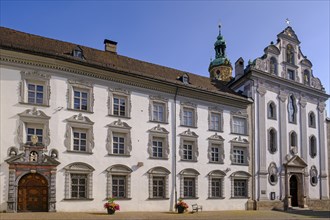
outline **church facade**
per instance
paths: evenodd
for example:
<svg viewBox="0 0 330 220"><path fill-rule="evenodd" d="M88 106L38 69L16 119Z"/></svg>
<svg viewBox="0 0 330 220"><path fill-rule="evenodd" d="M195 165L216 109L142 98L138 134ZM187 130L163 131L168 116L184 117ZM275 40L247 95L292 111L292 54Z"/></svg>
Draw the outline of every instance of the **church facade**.
<svg viewBox="0 0 330 220"><path fill-rule="evenodd" d="M2 189L0 210L10 212L37 211L104 211L103 205L108 198L116 198L122 211L171 211L180 197L190 205L194 204L203 205L204 211L257 209L279 206L286 208L293 206L323 206L329 197L325 101L329 97L322 87L320 80L313 76L310 62L300 51L298 38L290 27L278 35L279 42L265 49L265 55L250 63L244 70L244 61L240 58L235 64L235 78L232 78L232 66L226 55L226 43L220 31L214 45L215 55L209 66L210 78L145 62L119 55L116 50L117 42L104 39L104 51L21 32L1 27L0 32L0 76L1 118L0 149L1 175L0 188Z"/></svg>

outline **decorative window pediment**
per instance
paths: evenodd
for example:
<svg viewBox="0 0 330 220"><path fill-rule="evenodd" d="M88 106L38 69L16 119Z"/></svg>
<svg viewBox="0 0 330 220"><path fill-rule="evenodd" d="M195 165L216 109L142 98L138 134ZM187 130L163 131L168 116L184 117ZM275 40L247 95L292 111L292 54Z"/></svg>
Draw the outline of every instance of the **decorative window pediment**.
<svg viewBox="0 0 330 220"><path fill-rule="evenodd" d="M108 114L111 116L127 118L129 118L131 114L131 105L132 107L131 100L131 92L127 90L120 88L109 88L108 91L109 91L108 102Z"/></svg>
<svg viewBox="0 0 330 220"><path fill-rule="evenodd" d="M249 180L251 176L252 175L244 171L236 171L230 175L231 179L231 197L234 198L249 198L250 196L249 186L250 182Z"/></svg>
<svg viewBox="0 0 330 220"><path fill-rule="evenodd" d="M243 171L237 171L233 173L229 176L232 178L240 178L247 179L251 177L251 174L247 172Z"/></svg>
<svg viewBox="0 0 330 220"><path fill-rule="evenodd" d="M94 135L93 128L94 122L91 121L88 117L84 116L80 113L77 115L75 115L67 119L66 120L67 124L66 126L66 130L64 144L66 147L68 152L85 153L92 153L92 151L94 147Z"/></svg>
<svg viewBox="0 0 330 220"><path fill-rule="evenodd" d="M209 171L208 176L217 177L222 177L226 176L226 172L219 170L214 170L210 172Z"/></svg>
<svg viewBox="0 0 330 220"><path fill-rule="evenodd" d="M222 132L223 130L223 111L219 109L216 107L209 107L208 118L209 130L214 131Z"/></svg>
<svg viewBox="0 0 330 220"><path fill-rule="evenodd" d="M208 140L209 143L208 148L208 158L210 163L218 163L223 164L224 162L225 155L224 154L224 143L223 145L224 140L221 136L216 133L215 134L209 137Z"/></svg>
<svg viewBox="0 0 330 220"><path fill-rule="evenodd" d="M181 102L180 111L181 126L192 127L197 127L197 122L198 118L197 111L197 105L193 103L189 102Z"/></svg>
<svg viewBox="0 0 330 220"><path fill-rule="evenodd" d="M152 199L165 199L169 198L169 193L168 184L169 186L168 180L169 182L168 177L170 173L170 171L163 167L155 167L150 169L147 173L149 174L149 198Z"/></svg>
<svg viewBox="0 0 330 220"><path fill-rule="evenodd" d="M248 132L247 132L249 128L248 123L248 114L244 111L237 111L235 112L231 112L231 120L230 118L231 132L234 134L247 135Z"/></svg>
<svg viewBox="0 0 330 220"><path fill-rule="evenodd" d="M149 96L149 120L153 122L162 123L168 123L169 110L168 107L168 99L160 96Z"/></svg>
<svg viewBox="0 0 330 220"><path fill-rule="evenodd" d="M50 144L50 140L49 121L50 117L46 115L43 111L39 110L38 110L34 107L35 108L25 110L25 111L19 114L19 123L17 133L17 138L21 148L21 150L24 144L29 144L31 141L31 135L37 135L38 137L38 143L42 144L46 147Z"/></svg>
<svg viewBox="0 0 330 220"><path fill-rule="evenodd" d="M116 164L106 169L107 173L107 198L128 199L132 198L131 197L131 174L133 170L125 165L120 164Z"/></svg>
<svg viewBox="0 0 330 220"><path fill-rule="evenodd" d="M94 101L93 84L89 82L82 80L76 80L70 79L68 80L67 101L68 101L67 105L69 110L81 111L93 113Z"/></svg>
<svg viewBox="0 0 330 220"><path fill-rule="evenodd" d="M198 138L198 136L195 132L191 131L190 130L189 128L188 130L183 132L179 134L180 136L187 137Z"/></svg>
<svg viewBox="0 0 330 220"><path fill-rule="evenodd" d="M194 198L194 199L198 198L198 177L200 174L199 172L194 169L190 168L187 168L179 172L180 178L180 198Z"/></svg>
<svg viewBox="0 0 330 220"><path fill-rule="evenodd" d="M116 156L130 156L130 152L132 151L131 134L131 128L126 122L122 122L119 118L118 120L111 123L111 124L107 125L108 129L107 141L106 148L108 152L109 155Z"/></svg>
<svg viewBox="0 0 330 220"><path fill-rule="evenodd" d="M168 159L169 153L170 152L168 134L169 132L164 128L160 127L159 123L158 125L153 128L149 130L148 129L149 134L148 151L150 158L155 159Z"/></svg>
<svg viewBox="0 0 330 220"><path fill-rule="evenodd" d="M211 199L223 199L224 197L224 178L226 175L226 173L220 170L212 170L208 175L209 182L208 197Z"/></svg>
<svg viewBox="0 0 330 220"><path fill-rule="evenodd" d="M194 132L190 131L190 129L187 129L189 130L183 132L180 134L181 138L180 139L179 154L181 158L182 161L195 162L197 162L197 158L199 154L198 147L198 135Z"/></svg>
<svg viewBox="0 0 330 220"><path fill-rule="evenodd" d="M245 166L249 165L250 158L250 154L249 143L247 139L242 139L239 135L238 139L237 137L230 141L231 144L230 157L232 164L237 165L245 165Z"/></svg>

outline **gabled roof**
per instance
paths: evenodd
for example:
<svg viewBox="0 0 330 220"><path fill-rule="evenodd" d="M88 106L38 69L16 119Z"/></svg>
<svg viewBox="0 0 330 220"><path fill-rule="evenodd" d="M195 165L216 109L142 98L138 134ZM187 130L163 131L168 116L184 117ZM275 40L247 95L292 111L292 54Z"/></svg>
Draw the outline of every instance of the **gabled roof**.
<svg viewBox="0 0 330 220"><path fill-rule="evenodd" d="M240 95L220 82L213 82L207 77L170 68L134 59L111 52L100 50L75 44L26 33L3 27L0 27L0 48L3 49L10 50L47 57L53 58L90 66L122 71L146 77L153 78L160 80L177 84L184 84L177 79L184 74L189 74L189 84L185 86L222 94L224 93L234 95L241 100L245 99ZM82 49L84 59L80 59L76 57L72 56L72 51L78 46Z"/></svg>

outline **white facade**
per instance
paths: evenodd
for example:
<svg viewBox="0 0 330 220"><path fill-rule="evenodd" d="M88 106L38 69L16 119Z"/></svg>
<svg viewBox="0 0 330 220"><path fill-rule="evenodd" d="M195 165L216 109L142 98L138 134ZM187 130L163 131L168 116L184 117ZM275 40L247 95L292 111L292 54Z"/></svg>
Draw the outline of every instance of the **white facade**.
<svg viewBox="0 0 330 220"><path fill-rule="evenodd" d="M104 211L103 204L108 196L112 198L117 178L124 178L124 197L117 200L121 207L121 211L173 211L176 200L181 196L190 205L195 203L203 205L203 210L223 210L246 209L246 204L251 195L250 174L250 136L249 101L237 95L216 95L205 100L201 94L208 91L201 89L193 89L179 81L178 85L169 85L162 91L146 77L142 86L124 74L120 83L113 72L56 59L20 52L2 47L1 52L0 80L1 114L1 175L0 188L2 189L0 210L12 212L26 210L27 205L19 202L21 181L30 174L38 174L30 178L46 178L48 206L44 211ZM42 130L44 150L36 151L38 159L34 160L31 153L36 145L26 145L31 127ZM31 104L28 95L30 90L29 83L43 84L43 104ZM164 122L152 122L153 101L164 104ZM166 185L162 198L153 198L153 177L159 177ZM120 155L114 155L114 137L119 134L125 139L125 152ZM125 99L125 114L121 117L115 116L114 100L117 96ZM82 92L87 93L87 110L75 110L74 91L81 91L80 108L84 108ZM163 158L152 158L153 148L153 139L161 138ZM235 117L245 120L244 134L235 133L232 125ZM193 126L183 126L184 108L193 111ZM244 160L243 164L234 165L234 147L242 149ZM234 194L234 180L244 180L242 197ZM211 113L220 115L219 129L210 129ZM211 185L212 178L221 181L221 185L216 188L222 191L212 198ZM212 144L219 148L219 162L210 162ZM192 187L192 195L185 195L184 190L190 188L183 184L188 180L196 183ZM192 145L192 160L184 152L187 145ZM75 195L74 178L76 178L81 187ZM222 99L226 103L226 96L233 100L233 104L222 104ZM91 75L108 75L108 79L101 79ZM76 139L79 143L80 150L75 150ZM52 169L46 167L45 163L52 163ZM79 132L87 136L75 137ZM81 144L86 138L87 144ZM23 156L24 151L30 153ZM42 156L42 152L49 157Z"/></svg>

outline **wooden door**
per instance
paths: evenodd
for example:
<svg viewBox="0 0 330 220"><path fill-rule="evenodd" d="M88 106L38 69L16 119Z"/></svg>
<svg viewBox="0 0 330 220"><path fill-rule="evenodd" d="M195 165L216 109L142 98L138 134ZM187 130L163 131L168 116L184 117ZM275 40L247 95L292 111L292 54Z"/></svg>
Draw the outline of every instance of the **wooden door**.
<svg viewBox="0 0 330 220"><path fill-rule="evenodd" d="M48 210L48 183L46 179L42 176L39 174L27 174L20 179L18 186L18 200L17 211L26 212L26 211L30 211L47 212Z"/></svg>
<svg viewBox="0 0 330 220"><path fill-rule="evenodd" d="M294 207L298 206L298 184L297 177L294 175L292 175L290 179L290 188L291 202L291 206Z"/></svg>

